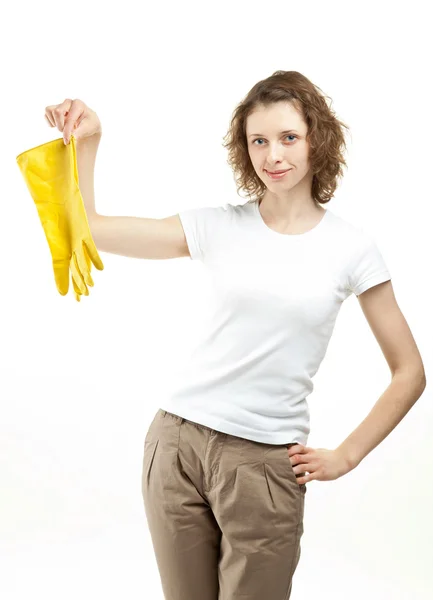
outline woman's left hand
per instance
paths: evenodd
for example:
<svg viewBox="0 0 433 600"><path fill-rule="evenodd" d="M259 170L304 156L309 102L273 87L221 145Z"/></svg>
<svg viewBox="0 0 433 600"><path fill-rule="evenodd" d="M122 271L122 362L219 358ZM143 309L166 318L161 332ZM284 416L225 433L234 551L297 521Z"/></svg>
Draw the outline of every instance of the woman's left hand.
<svg viewBox="0 0 433 600"><path fill-rule="evenodd" d="M344 475L352 470L349 460L337 450L331 450L320 448L316 449L304 446L300 444L296 444L288 449L289 456L299 485L307 483L313 480L325 481L334 480ZM300 478L298 474L304 474Z"/></svg>

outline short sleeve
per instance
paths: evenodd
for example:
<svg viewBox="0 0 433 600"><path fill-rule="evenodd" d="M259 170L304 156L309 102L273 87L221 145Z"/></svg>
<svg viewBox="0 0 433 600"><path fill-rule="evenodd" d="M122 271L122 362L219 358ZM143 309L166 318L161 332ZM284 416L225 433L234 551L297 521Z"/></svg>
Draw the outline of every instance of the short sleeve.
<svg viewBox="0 0 433 600"><path fill-rule="evenodd" d="M220 231L223 217L226 213L226 206L220 206L216 207L204 207L188 209L179 212L178 214L184 230L185 236L189 250L191 260L198 260L204 262L215 245Z"/></svg>
<svg viewBox="0 0 433 600"><path fill-rule="evenodd" d="M383 257L377 244L371 236L365 236L363 243L353 256L348 275L348 287L351 292L358 296L368 289L380 283L390 280L391 276Z"/></svg>

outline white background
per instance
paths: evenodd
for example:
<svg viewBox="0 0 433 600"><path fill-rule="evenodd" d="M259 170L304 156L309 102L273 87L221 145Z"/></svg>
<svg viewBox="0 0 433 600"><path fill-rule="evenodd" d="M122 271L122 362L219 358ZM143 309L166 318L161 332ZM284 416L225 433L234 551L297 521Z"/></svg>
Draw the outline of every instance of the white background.
<svg viewBox="0 0 433 600"><path fill-rule="evenodd" d="M37 213L16 163L18 153L62 136L43 119L46 106L79 97L100 115L103 131L95 171L96 208L100 214L157 217L169 216L187 208L245 202L238 194L222 143L235 107L255 83L279 69L300 71L332 98L337 116L349 125L347 172L328 208L374 235L390 272L396 297L421 352L428 380L433 357L431 308L432 206L431 30L426 3L360 2L251 2L169 2L151 4L126 1L120 3L48 2L8 7L1 42L2 68L1 123L2 205L0 245L1 266L0 413L0 596L5 599L164 599L141 496L141 474L144 437L156 411L163 403L170 376L193 347L206 314L210 291L201 264L187 258L171 260L138 260L101 252L105 271L92 270L95 285L80 303L56 291L48 246ZM301 559L294 577L292 599L429 600L433 595L432 394L430 386L395 430L349 474L331 482L308 483ZM310 447L336 448L363 419L390 382L390 370L353 294L344 304L309 400L311 415Z"/></svg>

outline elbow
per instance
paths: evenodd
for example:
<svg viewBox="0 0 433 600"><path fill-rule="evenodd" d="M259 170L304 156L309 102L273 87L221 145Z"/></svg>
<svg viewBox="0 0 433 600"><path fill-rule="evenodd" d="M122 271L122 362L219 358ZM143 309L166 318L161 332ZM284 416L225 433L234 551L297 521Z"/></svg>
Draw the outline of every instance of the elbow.
<svg viewBox="0 0 433 600"><path fill-rule="evenodd" d="M401 376L409 379L422 389L425 389L427 381L426 378L426 374L422 363L418 363L415 365L403 365L398 368L394 369L393 375L400 377Z"/></svg>
<svg viewBox="0 0 433 600"><path fill-rule="evenodd" d="M426 375L423 367L414 368L409 370L406 369L405 373L405 377L410 380L414 388L419 391L420 396L424 392L427 383L426 379Z"/></svg>
<svg viewBox="0 0 433 600"><path fill-rule="evenodd" d="M414 378L417 382L422 390L422 391L425 389L427 381L426 378L426 374L423 365L421 364L414 372Z"/></svg>

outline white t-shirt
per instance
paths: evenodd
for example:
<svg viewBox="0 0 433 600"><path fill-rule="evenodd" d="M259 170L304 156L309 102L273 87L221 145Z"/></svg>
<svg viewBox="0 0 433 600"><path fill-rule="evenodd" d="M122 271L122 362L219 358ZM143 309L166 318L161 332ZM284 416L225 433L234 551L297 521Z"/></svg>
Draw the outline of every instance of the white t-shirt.
<svg viewBox="0 0 433 600"><path fill-rule="evenodd" d="M209 272L215 297L215 309L210 320L210 328L192 354L189 363L161 408L189 420L221 432L268 444L307 443L310 419L307 398L313 389L312 379L324 358L337 316L344 300L354 293L358 295L374 285L392 279L374 239L370 235L327 209L322 219L315 227L303 234L280 234L266 225L259 211L258 203L242 204L184 210L179 213L192 259L201 261Z"/></svg>

